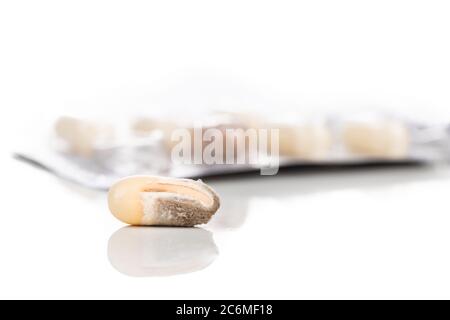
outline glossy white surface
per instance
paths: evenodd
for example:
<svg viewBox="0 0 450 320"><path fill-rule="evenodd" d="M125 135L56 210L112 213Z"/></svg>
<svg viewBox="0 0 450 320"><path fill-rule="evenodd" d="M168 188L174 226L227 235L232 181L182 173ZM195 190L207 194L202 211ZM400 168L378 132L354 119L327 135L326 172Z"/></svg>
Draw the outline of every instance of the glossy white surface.
<svg viewBox="0 0 450 320"><path fill-rule="evenodd" d="M164 111L174 117L208 108L240 110L244 107L283 116L285 111L313 114L372 109L400 113L417 120L434 119L450 124L450 43L448 39L450 3L446 1L381 0L377 1L263 1L259 0L199 1L0 1L0 185L1 201L0 224L0 298L413 298L450 298L450 212L449 208L450 168L443 168L314 173L210 182L222 196L223 207L205 231L166 232L162 229L128 230L108 212L105 194L82 189L11 159L11 154L23 140L32 145L46 144L46 139L31 126L51 127L48 121L59 115L72 114L103 119ZM172 276L134 277L125 274L149 276L166 268Z"/></svg>
<svg viewBox="0 0 450 320"><path fill-rule="evenodd" d="M14 172L17 179L9 182L8 195L3 201L4 210L0 227L0 251L3 259L0 268L0 297L5 298L291 298L450 298L450 258L448 254L450 217L447 206L450 183L450 170L445 168L413 168L321 173L299 173L274 177L233 179L210 182L222 196L224 206L205 229L126 228L107 211L105 194L83 190L60 181L50 175L10 159L5 164L10 173Z"/></svg>

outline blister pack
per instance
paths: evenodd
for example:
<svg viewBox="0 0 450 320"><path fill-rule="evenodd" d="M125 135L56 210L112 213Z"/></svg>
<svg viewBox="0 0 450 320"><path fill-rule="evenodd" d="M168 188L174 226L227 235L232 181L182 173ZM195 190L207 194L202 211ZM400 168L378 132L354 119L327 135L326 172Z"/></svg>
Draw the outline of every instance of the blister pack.
<svg viewBox="0 0 450 320"><path fill-rule="evenodd" d="M170 118L142 116L112 121L102 121L64 116L55 121L45 142L33 141L34 148L17 150L16 157L44 168L62 178L96 189L107 189L114 181L125 176L144 174L189 178L200 178L256 171L265 174L274 174L287 167L318 166L355 166L363 164L440 163L448 161L450 153L450 127L444 123L425 123L383 113L336 114L317 117L303 117L300 113L277 115L265 115L254 113L213 112L191 120L187 117Z"/></svg>

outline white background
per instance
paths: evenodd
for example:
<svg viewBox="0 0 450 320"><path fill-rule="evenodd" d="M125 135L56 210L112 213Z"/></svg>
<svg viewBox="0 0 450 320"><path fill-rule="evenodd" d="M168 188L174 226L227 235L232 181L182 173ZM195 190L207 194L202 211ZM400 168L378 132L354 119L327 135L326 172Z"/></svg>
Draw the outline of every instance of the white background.
<svg viewBox="0 0 450 320"><path fill-rule="evenodd" d="M21 140L40 142L29 123L43 123L55 115L75 113L91 116L164 111L170 113L182 109L185 113L207 108L245 108L281 112L294 109L307 113L379 108L418 119L450 121L450 4L445 1L242 1L0 1L0 93L2 152L0 247L0 297L68 298L450 298L449 216L448 197L450 172L446 167L325 173L210 182L222 195L224 208L210 226L219 254L211 265L202 271L168 277L133 278L118 272L110 263L107 254L109 237L122 226L109 215L103 194L84 190L61 182L49 175L12 160L10 155ZM229 221L225 230L220 219Z"/></svg>

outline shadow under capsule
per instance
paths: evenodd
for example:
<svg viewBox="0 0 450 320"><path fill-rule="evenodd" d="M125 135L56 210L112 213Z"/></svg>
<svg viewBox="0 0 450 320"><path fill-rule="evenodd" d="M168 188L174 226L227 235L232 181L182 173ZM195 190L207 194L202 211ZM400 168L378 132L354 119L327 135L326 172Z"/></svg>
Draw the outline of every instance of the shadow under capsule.
<svg viewBox="0 0 450 320"><path fill-rule="evenodd" d="M218 255L218 250L213 238L213 234L209 231L199 228L150 227L140 227L128 226L120 229L111 235L108 244L108 258L112 266L121 273L131 276L138 277L167 276L188 273L198 271L204 269L214 261Z"/></svg>

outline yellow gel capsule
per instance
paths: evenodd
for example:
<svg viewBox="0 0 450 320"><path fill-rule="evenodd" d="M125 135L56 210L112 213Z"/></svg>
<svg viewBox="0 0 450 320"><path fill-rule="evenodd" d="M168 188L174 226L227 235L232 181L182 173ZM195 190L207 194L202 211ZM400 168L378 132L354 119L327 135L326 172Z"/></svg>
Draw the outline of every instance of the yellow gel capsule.
<svg viewBox="0 0 450 320"><path fill-rule="evenodd" d="M406 157L408 153L410 145L410 135L405 125L397 122L377 122L373 123L354 123L346 125L343 132L343 138L346 148L351 152L357 154L385 159L400 159Z"/></svg>
<svg viewBox="0 0 450 320"><path fill-rule="evenodd" d="M220 202L218 195L214 190L200 180L181 179L151 176L132 176L123 179L115 183L110 189L108 195L108 199L109 209L115 217L125 223L133 225L153 225L176 226L192 226L207 223L219 208Z"/></svg>

